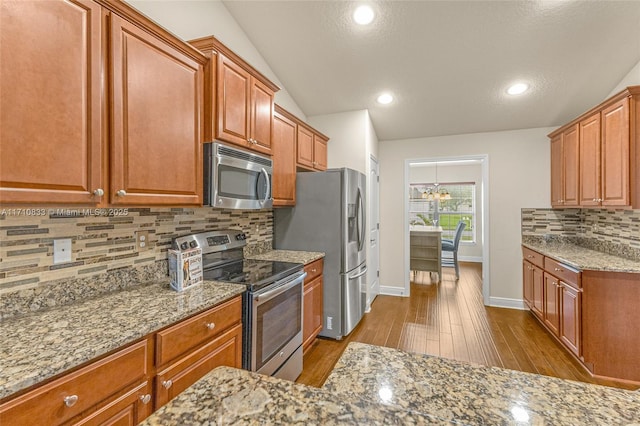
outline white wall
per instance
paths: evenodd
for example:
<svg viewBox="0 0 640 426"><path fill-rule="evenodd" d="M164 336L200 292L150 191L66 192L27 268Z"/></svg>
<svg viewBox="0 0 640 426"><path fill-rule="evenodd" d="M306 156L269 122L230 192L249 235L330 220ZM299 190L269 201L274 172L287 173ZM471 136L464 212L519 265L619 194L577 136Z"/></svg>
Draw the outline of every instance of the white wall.
<svg viewBox="0 0 640 426"><path fill-rule="evenodd" d="M447 165L441 162L438 166L438 182L444 183L463 182L474 182L476 185L475 204L476 208L475 225L476 239L475 243L465 242L460 242L458 258L463 261L474 261L481 262L483 253L481 203L482 187L482 168L481 164L469 164ZM425 166L409 167L409 183L433 183L435 180L435 166L431 165L423 165Z"/></svg>
<svg viewBox="0 0 640 426"><path fill-rule="evenodd" d="M504 306L520 306L522 297L521 249L521 207L549 207L550 189L550 153L547 135L554 128L540 128L514 131L472 134L391 141L381 141L379 146L381 197L380 217L381 263L381 288L404 289L403 207L404 162L408 159L463 156L488 154L489 164L489 262L490 304Z"/></svg>
<svg viewBox="0 0 640 426"><path fill-rule="evenodd" d="M638 62L620 82L616 86L607 97L607 98L623 90L629 86L640 85L640 62Z"/></svg>
<svg viewBox="0 0 640 426"><path fill-rule="evenodd" d="M306 116L284 87L262 56L251 42L221 1L217 0L127 0L125 1L171 32L184 40L188 40L213 35L281 88L275 95L275 102L301 119L305 120Z"/></svg>

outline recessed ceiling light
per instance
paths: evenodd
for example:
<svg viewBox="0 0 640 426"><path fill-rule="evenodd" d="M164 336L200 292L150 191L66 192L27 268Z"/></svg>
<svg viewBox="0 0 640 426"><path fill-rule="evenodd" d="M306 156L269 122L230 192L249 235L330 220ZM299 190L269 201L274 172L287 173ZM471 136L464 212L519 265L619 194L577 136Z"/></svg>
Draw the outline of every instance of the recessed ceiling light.
<svg viewBox="0 0 640 426"><path fill-rule="evenodd" d="M522 94L528 90L529 89L529 85L525 83L516 83L511 86L507 89L507 93L511 95L518 95Z"/></svg>
<svg viewBox="0 0 640 426"><path fill-rule="evenodd" d="M393 97L391 94L387 93L383 93L377 97L377 102L381 104L389 104L393 101Z"/></svg>
<svg viewBox="0 0 640 426"><path fill-rule="evenodd" d="M374 18L374 11L370 6L366 5L361 5L354 11L353 18L357 24L366 25L372 22Z"/></svg>

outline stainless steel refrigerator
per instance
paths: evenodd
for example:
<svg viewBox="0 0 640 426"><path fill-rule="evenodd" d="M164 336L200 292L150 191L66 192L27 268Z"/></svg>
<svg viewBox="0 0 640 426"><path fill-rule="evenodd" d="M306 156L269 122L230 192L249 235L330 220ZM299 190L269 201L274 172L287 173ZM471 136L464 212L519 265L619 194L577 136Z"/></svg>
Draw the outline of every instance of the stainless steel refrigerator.
<svg viewBox="0 0 640 426"><path fill-rule="evenodd" d="M293 208L274 209L274 249L285 249L324 252L323 313L323 329L319 335L332 338L340 339L350 333L362 318L366 301L366 277L365 216L365 192L366 178L364 174L348 168L328 169L324 172L310 172L296 173L296 204Z"/></svg>

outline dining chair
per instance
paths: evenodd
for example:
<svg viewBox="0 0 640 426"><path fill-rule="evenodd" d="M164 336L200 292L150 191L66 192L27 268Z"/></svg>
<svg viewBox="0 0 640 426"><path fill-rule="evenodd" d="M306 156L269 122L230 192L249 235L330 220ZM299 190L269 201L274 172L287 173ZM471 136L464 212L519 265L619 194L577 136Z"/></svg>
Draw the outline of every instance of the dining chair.
<svg viewBox="0 0 640 426"><path fill-rule="evenodd" d="M442 250L443 254L447 253L447 256L442 255L441 265L444 267L455 267L456 281L459 280L458 248L462 233L466 226L466 223L462 221L459 221L456 227L455 235L453 240L447 239L442 239Z"/></svg>

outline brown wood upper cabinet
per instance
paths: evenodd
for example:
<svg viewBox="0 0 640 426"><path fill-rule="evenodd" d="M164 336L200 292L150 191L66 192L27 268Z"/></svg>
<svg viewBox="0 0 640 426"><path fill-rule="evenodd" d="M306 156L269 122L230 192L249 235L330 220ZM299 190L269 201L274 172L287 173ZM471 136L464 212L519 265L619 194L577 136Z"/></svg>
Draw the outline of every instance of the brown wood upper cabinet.
<svg viewBox="0 0 640 426"><path fill-rule="evenodd" d="M640 86L632 86L621 92L564 126L550 134L551 144L551 203L553 207L583 206L598 207L623 207L640 208L640 132L637 128L640 124ZM573 201L573 188L579 188L577 203ZM573 181L572 174L575 169L577 178ZM574 163L574 150L577 154ZM567 140L572 146L567 147Z"/></svg>
<svg viewBox="0 0 640 426"><path fill-rule="evenodd" d="M3 55L12 59L0 63L0 140L3 152L0 161L0 201L4 203L43 203L97 205L200 205L202 201L202 90L204 55L170 34L123 2L112 0L74 0L38 2L2 2L0 33ZM29 38L39 42L24 43Z"/></svg>
<svg viewBox="0 0 640 426"><path fill-rule="evenodd" d="M205 141L221 140L258 152L271 155L274 132L273 114L274 110L274 95L280 88L245 61L212 36L189 41L192 45L201 51L210 59L205 69Z"/></svg>
<svg viewBox="0 0 640 426"><path fill-rule="evenodd" d="M578 134L578 126L574 125L566 129L562 132L554 136L551 141L551 165L552 181L551 179L552 206L557 207L562 207L577 206L579 192L578 175L579 169L578 165L579 155L578 149L579 145Z"/></svg>
<svg viewBox="0 0 640 426"><path fill-rule="evenodd" d="M273 163L273 190L274 206L295 206L296 178L296 171L315 171L326 170L327 164L327 146L328 138L280 106L276 104L274 116Z"/></svg>

